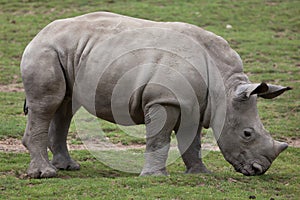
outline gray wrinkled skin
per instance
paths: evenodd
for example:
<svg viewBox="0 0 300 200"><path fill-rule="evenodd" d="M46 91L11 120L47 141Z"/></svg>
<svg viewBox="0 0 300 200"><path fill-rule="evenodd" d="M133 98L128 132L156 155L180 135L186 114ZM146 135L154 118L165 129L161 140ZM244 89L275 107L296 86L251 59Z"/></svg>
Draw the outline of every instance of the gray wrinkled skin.
<svg viewBox="0 0 300 200"><path fill-rule="evenodd" d="M224 39L198 27L183 23L162 23L132 18L105 12L97 12L73 18L54 21L44 28L30 43L25 49L21 63L21 70L26 96L26 108L28 108L28 121L23 139L23 143L30 152L31 158L28 175L34 178L56 176L56 169L79 170L79 164L70 158L66 143L67 134L72 117L81 106L97 117L123 125L145 124L147 132L145 162L141 175L167 175L166 164L170 140L170 135L173 130L177 133L178 146L185 164L187 173L210 173L200 159L200 134L202 127L212 127L221 150L226 160L232 164L237 171L247 175L259 175L264 173L279 154L287 147L287 143L275 142L264 128L258 116L256 105L257 97L273 98L291 88L265 84L251 84L247 77L243 72L242 61L236 52L232 50ZM53 152L53 161L48 161L47 146ZM219 114L222 102L225 114L223 118ZM218 124L219 118L225 122Z"/></svg>

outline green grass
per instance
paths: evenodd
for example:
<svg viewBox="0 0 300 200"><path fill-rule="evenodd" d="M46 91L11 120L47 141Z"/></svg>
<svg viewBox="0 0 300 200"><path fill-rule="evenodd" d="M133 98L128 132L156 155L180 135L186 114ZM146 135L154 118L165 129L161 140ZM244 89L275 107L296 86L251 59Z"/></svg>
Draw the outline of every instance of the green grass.
<svg viewBox="0 0 300 200"><path fill-rule="evenodd" d="M79 161L82 167L80 171L60 171L57 179L29 179L24 176L26 166L29 161L29 154L0 153L0 199L94 199L92 198L101 199L249 199L250 196L254 196L258 199L297 199L300 194L300 174L298 164L300 150L295 148L289 148L284 155L280 156L264 176L250 177L246 177L235 172L231 166L225 161L219 152L210 152L205 158L206 165L215 173L208 175L183 175L184 167L180 159L168 167L171 176L167 177L138 177L137 174L130 174L114 170L104 165L93 157L86 151L73 151L72 156Z"/></svg>
<svg viewBox="0 0 300 200"><path fill-rule="evenodd" d="M5 92L0 92L0 100L1 104L0 109L0 139L2 138L13 137L20 138L20 137L24 132L24 131L26 124L26 119L23 113L23 109L22 108L24 101L25 96L24 94L19 92L15 93Z"/></svg>
<svg viewBox="0 0 300 200"><path fill-rule="evenodd" d="M0 86L22 82L19 67L23 50L30 41L42 28L55 19L75 16L86 13L97 11L109 11L141 18L160 21L180 21L194 24L213 32L225 38L229 43L242 57L244 64L244 69L252 82L258 82L265 81L269 83L290 86L294 89L273 100L259 99L258 103L259 113L265 126L276 139L300 138L300 59L300 2L296 0L285 1L277 0L258 0L244 1L234 0L230 1L224 0L135 0L119 1L113 0L91 1L78 0L56 1L31 1L1 0L0 8ZM102 164L86 151L78 151L72 152L74 158L82 164L82 170L74 172L60 171L58 179L31 180L23 177L29 161L29 154L0 153L0 199L64 199L100 198L107 199L247 199L252 195L259 199L296 199L300 196L299 191L299 158L300 151L296 148L288 148L274 163L265 176L256 177L246 177L234 172L231 166L225 161L220 153L210 153L205 157L205 161L214 174L210 175L181 175L184 168L181 161L177 161L169 167L171 177L138 177L134 174L123 173L112 169ZM0 92L0 139L12 137L20 139L25 129L26 119L22 112L24 96L23 92ZM100 120L102 130L112 143L132 144L145 142L142 137L138 137L133 133L129 135L118 126ZM71 126L69 139L74 145L82 142L76 133L80 128L73 122ZM233 29L226 29L227 24L232 25Z"/></svg>
<svg viewBox="0 0 300 200"><path fill-rule="evenodd" d="M145 1L116 1L104 0L91 3L82 0L76 1L17 1L1 1L0 24L0 85L21 82L19 67L21 56L24 49L33 37L46 25L55 19L75 16L90 12L104 10L147 19L162 21L181 21L191 23L212 31L228 40L230 44L241 56L244 62L244 68L251 81L255 82L266 81L270 83L291 86L293 90L274 100L260 100L258 105L263 122L275 138L300 137L299 131L300 87L300 64L299 60L300 48L300 24L299 1L262 1L258 0L246 1L220 1L196 0L182 1L178 0L160 1L149 0ZM6 94L2 93L0 101L2 105L0 119L1 126L0 133L0 139L11 136L20 138L24 128L26 119L21 114L23 94L17 93ZM134 138L125 136L119 137L114 134L120 130L114 129L107 133L113 138L115 142L120 142L129 145ZM233 29L226 29L227 24L232 25ZM71 128L71 132L77 131ZM8 100L11 104L7 105Z"/></svg>

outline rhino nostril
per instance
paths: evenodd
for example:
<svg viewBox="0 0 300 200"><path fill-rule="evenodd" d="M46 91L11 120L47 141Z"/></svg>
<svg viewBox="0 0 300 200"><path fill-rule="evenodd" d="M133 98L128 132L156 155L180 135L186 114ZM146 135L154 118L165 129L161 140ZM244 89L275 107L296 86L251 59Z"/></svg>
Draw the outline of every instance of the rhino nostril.
<svg viewBox="0 0 300 200"><path fill-rule="evenodd" d="M261 165L257 163L253 163L252 166L256 174L262 174L263 173L263 169Z"/></svg>

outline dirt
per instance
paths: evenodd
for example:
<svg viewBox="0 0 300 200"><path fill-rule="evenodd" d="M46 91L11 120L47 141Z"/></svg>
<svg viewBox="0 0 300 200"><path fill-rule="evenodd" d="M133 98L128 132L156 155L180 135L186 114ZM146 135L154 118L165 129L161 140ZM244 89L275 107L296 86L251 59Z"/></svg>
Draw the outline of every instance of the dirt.
<svg viewBox="0 0 300 200"><path fill-rule="evenodd" d="M14 152L19 153L24 152L28 152L26 148L22 145L21 140L13 138L9 138L4 140L0 140L0 151L3 152ZM135 144L137 145L128 145L116 144L110 147L105 146L105 149L116 150L140 149L144 149L146 145ZM289 138L288 140L287 138L287 143L292 147L300 148L300 138ZM68 146L69 150L86 150L87 148L82 144L69 144L68 142ZM215 151L219 151L218 147L212 144L204 143L202 146L203 149L208 150Z"/></svg>
<svg viewBox="0 0 300 200"><path fill-rule="evenodd" d="M290 145L288 146L300 148L300 138L295 138L294 137L286 139L286 142Z"/></svg>
<svg viewBox="0 0 300 200"><path fill-rule="evenodd" d="M14 83L12 84L4 85L0 85L0 92L24 92L23 84L21 83Z"/></svg>
<svg viewBox="0 0 300 200"><path fill-rule="evenodd" d="M18 153L23 152L28 152L27 150L22 144L20 139L10 138L4 140L0 140L0 151L5 152L14 152ZM68 145L69 149L72 150L81 150L86 149L85 146L80 144L81 145L75 144L77 145L69 144Z"/></svg>
<svg viewBox="0 0 300 200"><path fill-rule="evenodd" d="M20 139L10 138L4 140L0 140L0 151L3 152L10 152L21 153L28 152L27 150L22 144ZM109 147L105 146L102 147L106 149L104 150L119 150L117 151L132 149L144 149L145 147L145 145L136 144L134 145L123 145L119 143ZM82 144L69 144L68 142L68 146L69 150L86 150L87 148ZM216 145L206 143L202 145L202 148L206 150L219 151L219 149Z"/></svg>
<svg viewBox="0 0 300 200"><path fill-rule="evenodd" d="M28 152L27 150L22 144L20 139L10 138L4 140L0 140L0 151L5 152L14 152L19 153L24 152ZM113 149L111 146L109 149L123 150L132 149L137 149L142 148L145 146L143 145L128 145L116 144ZM69 144L68 142L68 146L69 150L83 150L88 149L82 144Z"/></svg>

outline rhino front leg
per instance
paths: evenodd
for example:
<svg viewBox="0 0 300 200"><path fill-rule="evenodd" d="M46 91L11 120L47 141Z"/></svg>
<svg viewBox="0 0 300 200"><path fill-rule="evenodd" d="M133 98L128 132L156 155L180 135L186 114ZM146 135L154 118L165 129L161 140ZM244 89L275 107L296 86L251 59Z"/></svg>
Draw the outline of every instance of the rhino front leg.
<svg viewBox="0 0 300 200"><path fill-rule="evenodd" d="M175 107L171 106L153 105L148 110L145 116L146 132L146 145L145 160L145 164L140 176L151 175L168 175L166 168L166 161L168 156L168 152L170 147L170 136L179 116L179 109Z"/></svg>
<svg viewBox="0 0 300 200"><path fill-rule="evenodd" d="M192 134L188 131L192 126L186 129L188 130L182 131L185 133L180 133L176 134L176 135L178 142L178 147L181 154L183 160L186 166L186 173L211 173L202 162L201 153L201 147L200 138L201 128L198 128L198 130L196 134ZM190 134L188 138L186 134Z"/></svg>
<svg viewBox="0 0 300 200"><path fill-rule="evenodd" d="M70 124L73 116L72 109L72 102L71 100L67 100L65 99L56 112L53 119L52 119L49 130L49 147L51 151L53 154L53 158L51 162L57 169L74 170L78 170L80 169L80 165L72 159L71 158L69 154L66 141L67 141L67 137Z"/></svg>

